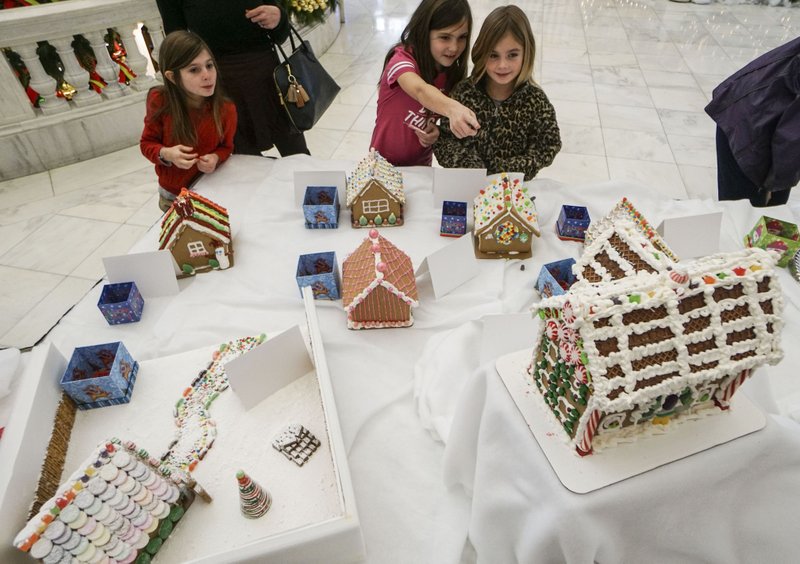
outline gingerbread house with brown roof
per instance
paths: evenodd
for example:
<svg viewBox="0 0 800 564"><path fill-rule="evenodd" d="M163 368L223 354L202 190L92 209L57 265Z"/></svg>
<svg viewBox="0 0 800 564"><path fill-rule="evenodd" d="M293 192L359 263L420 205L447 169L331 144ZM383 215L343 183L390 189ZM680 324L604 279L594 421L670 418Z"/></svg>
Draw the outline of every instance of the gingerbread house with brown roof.
<svg viewBox="0 0 800 564"><path fill-rule="evenodd" d="M181 272L179 278L191 276L198 272L215 269L226 269L233 266L233 250L228 212L225 208L184 187L162 219L159 243L159 250L166 249L170 251Z"/></svg>
<svg viewBox="0 0 800 564"><path fill-rule="evenodd" d="M354 228L371 227L399 226L403 224L403 209L405 202L402 173L378 153L375 149L371 149L368 155L358 163L357 167L347 179L346 204L351 211L351 223Z"/></svg>
<svg viewBox="0 0 800 564"><path fill-rule="evenodd" d="M412 307L418 306L418 293L412 263L408 256L387 240L379 235L377 229L371 229L368 237L361 244L342 264L342 280L344 309L347 313L347 324L350 329L405 327L413 325Z"/></svg>
<svg viewBox="0 0 800 564"><path fill-rule="evenodd" d="M532 237L540 235L537 213L533 202L519 179L510 179L508 175L502 173L499 178L493 180L491 184L479 192L473 202L475 253L478 258L530 258Z"/></svg>
<svg viewBox="0 0 800 564"><path fill-rule="evenodd" d="M658 266L654 272L642 271L616 280L593 283L585 279L576 283L563 295L542 300L534 309L541 319L529 371L533 386L578 455L590 454L599 446L634 439L651 430L717 409L727 409L735 392L759 365L778 363L783 356L780 346L782 294L774 268L776 257L758 248L715 255L686 264Z"/></svg>

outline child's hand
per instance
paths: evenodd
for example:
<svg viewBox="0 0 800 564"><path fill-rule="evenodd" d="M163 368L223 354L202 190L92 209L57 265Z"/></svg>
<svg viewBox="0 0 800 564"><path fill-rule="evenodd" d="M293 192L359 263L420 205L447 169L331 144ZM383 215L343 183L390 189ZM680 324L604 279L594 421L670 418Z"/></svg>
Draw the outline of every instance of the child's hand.
<svg viewBox="0 0 800 564"><path fill-rule="evenodd" d="M171 163L177 167L183 169L190 169L197 161L198 154L194 152L192 147L181 145L177 145L170 147L163 147L160 152L160 157L164 160Z"/></svg>
<svg viewBox="0 0 800 564"><path fill-rule="evenodd" d="M473 111L459 103L455 101L454 108L447 116L450 122L450 129L457 138L462 138L476 135L480 125Z"/></svg>
<svg viewBox="0 0 800 564"><path fill-rule="evenodd" d="M278 26L280 22L281 14L280 9L275 6L266 5L262 5L250 10L245 10L245 17L254 23L265 29L271 30Z"/></svg>
<svg viewBox="0 0 800 564"><path fill-rule="evenodd" d="M215 153L210 153L202 156L197 159L197 167L200 172L206 173L210 173L214 171L219 161L219 156Z"/></svg>
<svg viewBox="0 0 800 564"><path fill-rule="evenodd" d="M417 136L421 145L426 148L431 146L435 143L439 136L440 132L438 127L435 123L431 121L426 126L425 130L415 127L411 128Z"/></svg>

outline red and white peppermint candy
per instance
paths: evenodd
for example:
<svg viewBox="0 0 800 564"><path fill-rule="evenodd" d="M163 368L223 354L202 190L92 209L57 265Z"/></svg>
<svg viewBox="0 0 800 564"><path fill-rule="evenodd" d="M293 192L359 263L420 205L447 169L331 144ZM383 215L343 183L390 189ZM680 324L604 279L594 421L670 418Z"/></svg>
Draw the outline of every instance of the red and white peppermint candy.
<svg viewBox="0 0 800 564"><path fill-rule="evenodd" d="M558 341L560 332L560 324L555 320L551 319L547 321L545 331L547 337L552 341Z"/></svg>
<svg viewBox="0 0 800 564"><path fill-rule="evenodd" d="M572 324L576 320L576 316L572 304L567 300L564 305L562 313L564 321L568 324Z"/></svg>
<svg viewBox="0 0 800 564"><path fill-rule="evenodd" d="M561 356L567 364L573 364L579 360L579 355L577 347L574 343L567 342L562 340L559 346L561 354Z"/></svg>
<svg viewBox="0 0 800 564"><path fill-rule="evenodd" d="M574 368L575 368L575 379L579 381L584 384L588 383L588 373L585 366L581 363L577 363Z"/></svg>
<svg viewBox="0 0 800 564"><path fill-rule="evenodd" d="M577 332L570 327L564 326L562 333L562 338L570 343L576 344Z"/></svg>
<svg viewBox="0 0 800 564"><path fill-rule="evenodd" d="M676 270L672 270L669 274L670 279L674 282L679 285L684 285L688 283L689 277L687 273L683 271Z"/></svg>

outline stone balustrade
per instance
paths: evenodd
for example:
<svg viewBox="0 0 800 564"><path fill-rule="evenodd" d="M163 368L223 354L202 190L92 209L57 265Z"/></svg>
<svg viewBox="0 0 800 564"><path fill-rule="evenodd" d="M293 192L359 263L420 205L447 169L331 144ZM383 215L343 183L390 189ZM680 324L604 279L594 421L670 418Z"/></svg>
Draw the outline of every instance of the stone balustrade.
<svg viewBox="0 0 800 564"><path fill-rule="evenodd" d="M38 107L34 107L7 57L0 54L0 181L27 175L99 156L136 144L141 132L145 110L144 103L147 91L161 80L152 65L164 36L162 24L155 0L70 0L60 2L0 11L0 49L13 51L24 64L30 76L29 87L41 96ZM343 1L339 0L340 17L330 17L324 24L300 31L319 55L324 53L337 36L343 14ZM61 62L64 80L76 89L69 100L57 94L57 80L46 72L40 56L43 45L53 46ZM90 86L90 74L79 62L74 49L76 37L82 37L90 45L97 62L95 70L107 85L98 93ZM118 33L127 54L126 63L136 76L127 84L118 80L120 68L109 54L105 43L109 29ZM149 32L153 53L149 53L142 36L142 26Z"/></svg>

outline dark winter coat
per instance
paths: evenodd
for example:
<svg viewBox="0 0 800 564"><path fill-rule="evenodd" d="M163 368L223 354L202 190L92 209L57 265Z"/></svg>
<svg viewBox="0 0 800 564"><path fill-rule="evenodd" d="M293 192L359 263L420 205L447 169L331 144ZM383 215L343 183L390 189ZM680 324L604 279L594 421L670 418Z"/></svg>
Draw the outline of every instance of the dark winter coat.
<svg viewBox="0 0 800 564"><path fill-rule="evenodd" d="M721 83L713 92L712 100L705 110L727 137L736 162L751 181L765 190L776 191L787 189L796 185L800 179L800 37L759 57Z"/></svg>
<svg viewBox="0 0 800 564"><path fill-rule="evenodd" d="M503 172L523 172L527 181L533 178L540 169L550 165L561 148L560 133L554 108L543 91L537 85L530 83L523 84L506 100L498 104L490 98L481 84L474 84L467 78L454 88L451 97L474 111L481 127L475 136L457 140L450 129L448 119L442 118L440 138L434 146L434 153L439 164L446 168L486 168L488 174Z"/></svg>

